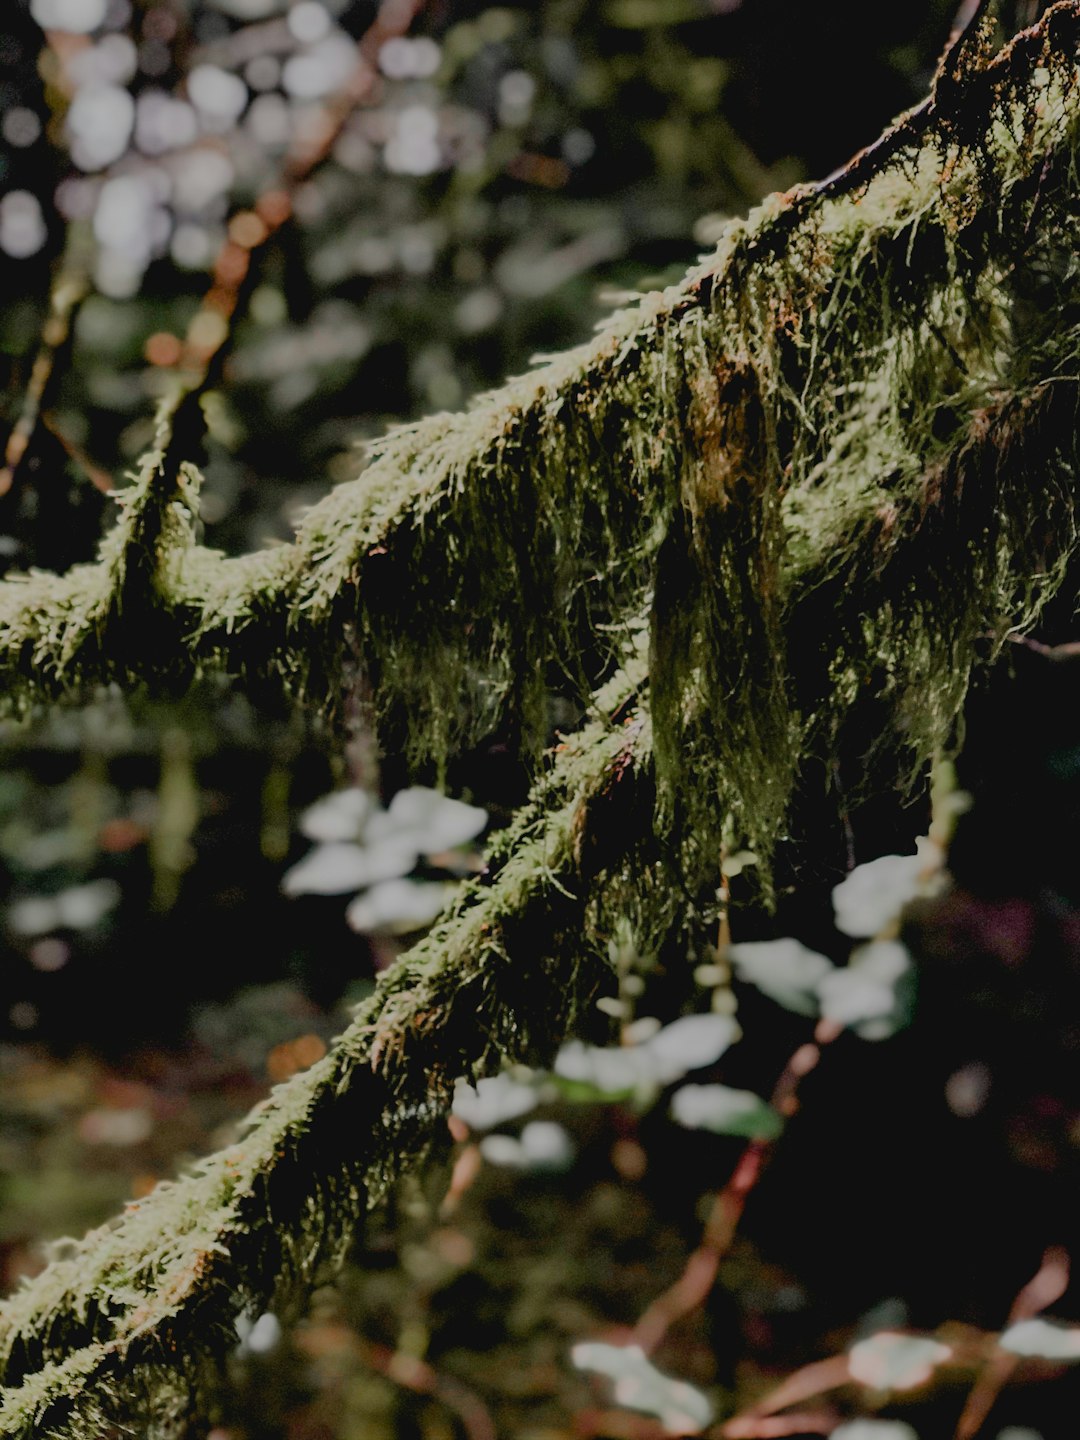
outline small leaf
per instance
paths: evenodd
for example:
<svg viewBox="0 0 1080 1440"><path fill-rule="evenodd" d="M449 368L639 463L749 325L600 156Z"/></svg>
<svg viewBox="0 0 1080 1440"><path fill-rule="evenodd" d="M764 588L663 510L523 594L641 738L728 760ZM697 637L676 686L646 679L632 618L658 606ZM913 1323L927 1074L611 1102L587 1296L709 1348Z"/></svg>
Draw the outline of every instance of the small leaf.
<svg viewBox="0 0 1080 1440"><path fill-rule="evenodd" d="M699 1085L689 1084L677 1090L672 1097L671 1110L674 1119L686 1128L708 1130L715 1133L761 1140L774 1140L783 1130L783 1118L761 1098L749 1091L734 1089L721 1085Z"/></svg>
<svg viewBox="0 0 1080 1440"><path fill-rule="evenodd" d="M47 896L27 896L13 902L8 909L7 918L10 928L17 934L28 936L37 936L45 934L59 927L59 917L54 898Z"/></svg>
<svg viewBox="0 0 1080 1440"><path fill-rule="evenodd" d="M901 942L880 940L869 943L854 950L846 967L836 967L820 980L816 986L822 1015L837 1024L853 1027L863 1038L875 1040L887 1038L907 1023L910 1011L912 966L909 954Z"/></svg>
<svg viewBox="0 0 1080 1440"><path fill-rule="evenodd" d="M318 844L300 861L286 872L282 881L282 889L287 895L312 894L335 895L357 890L362 887L405 875L415 866L419 853L418 848L401 839L371 847L352 843L338 842Z"/></svg>
<svg viewBox="0 0 1080 1440"><path fill-rule="evenodd" d="M72 929L89 929L100 921L118 903L121 893L120 887L115 880L103 878L63 890L55 897L58 919L61 926Z"/></svg>
<svg viewBox="0 0 1080 1440"><path fill-rule="evenodd" d="M247 1316L239 1316L236 1322L240 1351L257 1354L265 1354L275 1349L281 1340L282 1330L280 1322L272 1312L267 1311L253 1321Z"/></svg>
<svg viewBox="0 0 1080 1440"><path fill-rule="evenodd" d="M648 1051L655 1065L657 1077L662 1084L671 1083L690 1071L714 1064L739 1038L740 1031L736 1021L729 1016L707 1013L681 1017L661 1029L644 1042L642 1048Z"/></svg>
<svg viewBox="0 0 1080 1440"><path fill-rule="evenodd" d="M462 1078L456 1082L452 1111L474 1130L488 1129L529 1112L538 1104L539 1096L534 1087L517 1082L505 1073L478 1080L475 1088Z"/></svg>
<svg viewBox="0 0 1080 1440"><path fill-rule="evenodd" d="M754 986L764 994L792 1012L808 1016L817 1015L819 1006L815 987L835 968L827 957L809 949L793 938L783 938L770 941L738 943L727 950L737 978Z"/></svg>
<svg viewBox="0 0 1080 1440"><path fill-rule="evenodd" d="M599 1342L582 1342L572 1348L571 1358L575 1368L600 1374L614 1382L614 1399L622 1407L656 1417L670 1435L696 1435L709 1424L713 1416L713 1408L705 1396L685 1382L669 1378L651 1364L639 1347L610 1345Z"/></svg>
<svg viewBox="0 0 1080 1440"><path fill-rule="evenodd" d="M1021 1356L1068 1362L1080 1361L1080 1328L1061 1325L1042 1319L1034 1318L1019 1322L1006 1330L1001 1336L999 1342L1001 1348Z"/></svg>
<svg viewBox="0 0 1080 1440"><path fill-rule="evenodd" d="M592 1047L578 1041L569 1041L557 1055L554 1066L555 1077L570 1084L561 1087L570 1099L581 1101L609 1101L628 1098L638 1091L655 1089L655 1069L644 1046L620 1047Z"/></svg>
<svg viewBox="0 0 1080 1440"><path fill-rule="evenodd" d="M355 786L331 793L313 804L301 815L299 826L301 833L311 840L327 843L358 840L376 804L368 792Z"/></svg>
<svg viewBox="0 0 1080 1440"><path fill-rule="evenodd" d="M550 1121L533 1121L525 1126L519 1138L499 1134L486 1136L480 1143L481 1153L488 1162L503 1167L536 1172L565 1172L574 1160L574 1146L567 1132L562 1126Z"/></svg>
<svg viewBox="0 0 1080 1440"><path fill-rule="evenodd" d="M114 879L102 878L64 889L53 896L30 896L14 901L9 907L7 917L9 927L17 934L34 937L62 928L86 930L99 923L121 898L121 888Z"/></svg>
<svg viewBox="0 0 1080 1440"><path fill-rule="evenodd" d="M437 791L423 787L409 787L398 792L393 798L386 812L374 816L367 826L366 837L370 842L399 838L415 846L418 853L430 855L454 849L475 838L486 825L488 817L485 810L448 797Z"/></svg>
<svg viewBox="0 0 1080 1440"><path fill-rule="evenodd" d="M346 911L346 919L351 928L362 933L406 934L429 925L441 913L456 887L452 884L406 879L390 879L376 885L353 900Z"/></svg>
<svg viewBox="0 0 1080 1440"><path fill-rule="evenodd" d="M731 1017L712 1014L685 1016L654 1032L638 1044L606 1047L585 1046L581 1041L571 1041L560 1051L553 1068L569 1098L581 1101L611 1101L636 1096L644 1100L654 1097L657 1091L691 1071L715 1063L740 1036L739 1026ZM570 1082L574 1088L568 1090L565 1082Z"/></svg>
<svg viewBox="0 0 1080 1440"><path fill-rule="evenodd" d="M853 1346L849 1354L850 1376L859 1383L878 1390L908 1390L926 1383L937 1367L952 1357L951 1347L928 1338L883 1331Z"/></svg>
<svg viewBox="0 0 1080 1440"><path fill-rule="evenodd" d="M877 935L896 920L905 904L915 897L920 887L920 875L930 862L924 854L909 856L887 855L857 867L832 891L836 926L842 933L855 938L869 938Z"/></svg>

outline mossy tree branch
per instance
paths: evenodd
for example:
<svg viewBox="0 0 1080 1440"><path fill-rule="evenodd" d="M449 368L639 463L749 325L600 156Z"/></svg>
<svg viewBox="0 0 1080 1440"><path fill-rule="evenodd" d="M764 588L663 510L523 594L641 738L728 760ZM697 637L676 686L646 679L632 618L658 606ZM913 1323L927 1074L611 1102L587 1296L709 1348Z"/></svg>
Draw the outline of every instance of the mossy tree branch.
<svg viewBox="0 0 1080 1440"><path fill-rule="evenodd" d="M1072 373L1078 334L1063 308L1076 278L1055 246L1072 221L1078 8L1065 0L984 68L958 72L943 117L930 107L907 140L867 173L771 200L745 222L733 222L716 253L674 287L612 317L592 343L552 359L456 416L437 416L397 430L373 447L364 471L310 511L293 544L230 561L197 545L173 505L195 506L159 468L170 437L141 465L128 506L97 565L0 584L0 670L9 707L91 689L105 679L156 683L215 666L249 678L272 676L321 705L332 699L345 637L356 637L383 717L404 726L413 752L441 757L511 704L522 713L524 734L540 735L545 671L559 657L580 656L578 681L586 695L620 645L610 626L671 598L665 575L684 573L676 549L686 544L696 580L676 600L688 638L672 649L672 673L652 676L659 703L677 724L660 737L665 784L680 796L679 753L710 764L749 837L767 845L804 748L804 712L793 701L780 641L781 617L817 549L833 547L839 565L883 506L902 524L923 505L922 477L954 451L972 411L1034 394L1047 379ZM1022 334L1023 285L1039 282L1054 296L1055 325ZM143 629L128 623L136 607L159 620ZM169 522L156 539L147 529L168 512ZM129 575L143 575L142 594L133 596Z"/></svg>
<svg viewBox="0 0 1080 1440"><path fill-rule="evenodd" d="M647 842L626 825L613 832L593 823L596 802L650 806L648 727L636 701L643 677L640 665L598 698L611 717L596 720L569 744L501 844L491 877L467 885L452 912L392 970L326 1059L282 1086L250 1117L247 1137L129 1207L118 1221L86 1237L5 1305L0 1332L6 1386L0 1420L5 1436L88 1436L138 1416L164 1434L183 1422L232 1342L238 1313L295 1306L318 1275L340 1258L360 1217L419 1155L429 1150L458 1076L491 1072L507 1059L546 1061L603 982L604 936L640 902L642 876L655 872L650 920L676 924L676 911Z"/></svg>
<svg viewBox="0 0 1080 1440"><path fill-rule="evenodd" d="M496 856L490 880L467 887L457 908L394 968L329 1057L273 1094L246 1138L77 1246L2 1309L0 1328L7 1380L0 1434L82 1436L139 1415L168 1435L229 1344L238 1310L289 1304L344 1247L351 1225L436 1132L455 1075L480 1073L510 1056L548 1060L602 980L606 939L616 916L629 917L646 946L701 919L725 824L768 855L800 769L835 752L851 714L872 697L884 727L917 766L949 738L977 652L1032 624L1075 550L1080 328L1080 266L1075 253L1080 2L1063 0L994 58L966 49L925 106L833 182L769 200L678 285L612 317L594 341L481 398L469 411L400 428L373 448L363 473L311 510L292 545L231 561L194 543L197 473L163 463L169 432L139 468L97 565L0 584L0 670L11 709L114 681L178 685L206 668L285 685L330 708L344 651L361 653L384 725L436 760L514 706L523 736L538 735L549 667L565 656L595 718L553 762Z"/></svg>

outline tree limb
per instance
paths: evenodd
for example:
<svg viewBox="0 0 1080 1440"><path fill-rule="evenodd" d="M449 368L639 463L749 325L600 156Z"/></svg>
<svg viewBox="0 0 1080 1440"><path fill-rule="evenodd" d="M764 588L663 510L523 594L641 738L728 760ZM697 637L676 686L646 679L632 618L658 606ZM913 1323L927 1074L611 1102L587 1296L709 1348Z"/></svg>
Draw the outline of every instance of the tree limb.
<svg viewBox="0 0 1080 1440"><path fill-rule="evenodd" d="M590 817L596 798L648 784L648 726L634 701L642 676L625 675L597 699L607 712L630 705L620 721L601 716L568 744L503 842L491 876L467 885L452 912L389 973L326 1058L278 1088L249 1118L245 1139L197 1164L188 1175L127 1206L123 1217L77 1242L64 1242L65 1254L6 1303L0 1316L0 1351L4 1365L0 1434L9 1437L85 1437L137 1419L165 1436L190 1413L194 1396L205 1398L221 1356L236 1343L234 1322L239 1314L295 1308L320 1273L339 1262L361 1217L432 1144L451 1101L454 1079L491 1073L508 1059L546 1063L606 976L606 934L626 908L627 875L649 861L629 827L605 832Z"/></svg>

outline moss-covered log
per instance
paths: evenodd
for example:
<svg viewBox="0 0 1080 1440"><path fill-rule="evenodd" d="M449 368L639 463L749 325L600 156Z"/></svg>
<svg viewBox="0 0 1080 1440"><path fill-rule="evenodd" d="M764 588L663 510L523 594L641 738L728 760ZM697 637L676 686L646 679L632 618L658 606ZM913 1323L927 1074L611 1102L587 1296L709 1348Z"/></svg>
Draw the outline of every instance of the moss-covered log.
<svg viewBox="0 0 1080 1440"><path fill-rule="evenodd" d="M361 654L384 725L406 732L414 753L442 758L513 705L524 737L538 735L548 667L567 658L595 718L556 758L495 858L492 871L388 976L329 1057L279 1091L254 1119L247 1138L75 1247L0 1311L6 1382L0 1434L90 1435L131 1417L165 1435L230 1341L237 1311L290 1302L342 1248L356 1219L437 1131L452 1079L521 1055L547 1061L602 979L606 937L617 915L628 916L647 944L691 921L714 875L724 825L768 855L800 769L834 754L850 714L868 698L914 767L949 740L976 655L1033 623L1075 551L1080 319L1076 161L1080 3L1064 0L994 57L982 26L945 61L933 97L834 181L766 201L677 286L614 316L591 344L547 362L459 414L400 428L372 449L362 474L311 510L292 545L230 561L194 543L195 471L171 464L166 415L159 450L141 465L97 565L0 584L0 671L12 709L115 681L178 685L208 667L285 686L332 707L342 655ZM591 695L612 665L624 666L612 688Z"/></svg>

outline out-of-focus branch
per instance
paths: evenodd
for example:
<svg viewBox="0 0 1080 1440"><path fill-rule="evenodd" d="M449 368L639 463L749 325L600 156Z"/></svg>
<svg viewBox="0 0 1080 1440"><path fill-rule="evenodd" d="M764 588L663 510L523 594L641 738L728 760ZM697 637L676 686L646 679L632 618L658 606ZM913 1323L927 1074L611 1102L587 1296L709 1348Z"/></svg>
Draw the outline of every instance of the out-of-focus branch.
<svg viewBox="0 0 1080 1440"><path fill-rule="evenodd" d="M1001 1391L1007 1384L1020 1361L1020 1356L995 1347L994 1352L980 1372L968 1396L955 1432L954 1440L972 1440L981 1430ZM1049 1247L1045 1253L1038 1272L1018 1293L1009 1312L1008 1321L1009 1326L1034 1317L1053 1304L1064 1294L1069 1282L1070 1264L1068 1253L1059 1247Z"/></svg>
<svg viewBox="0 0 1080 1440"><path fill-rule="evenodd" d="M380 1374L417 1394L432 1396L457 1415L468 1440L497 1440L495 1426L489 1410L475 1391L421 1359L385 1346L368 1345L365 1351L366 1362Z"/></svg>
<svg viewBox="0 0 1080 1440"><path fill-rule="evenodd" d="M762 1440L792 1432L782 1426L805 1418L790 1413L792 1406L803 1405L829 1392L856 1383L847 1352L805 1366L792 1373L763 1398L720 1426L717 1432L724 1440ZM941 1327L936 1336L949 1347L945 1365L951 1370L975 1372L976 1378L955 1431L955 1440L975 1440L1003 1387L1007 1384L1022 1357L999 1348L997 1335L966 1326L951 1324ZM1036 1274L1020 1291L1008 1313L1008 1327L1033 1317L1055 1303L1068 1287L1069 1257L1060 1247L1049 1247ZM837 1419L823 1414L823 1434L832 1428Z"/></svg>
<svg viewBox="0 0 1080 1440"><path fill-rule="evenodd" d="M776 1141L754 1140L747 1144L729 1181L717 1194L711 1206L700 1244L688 1259L679 1278L644 1311L633 1330L630 1341L647 1353L655 1350L675 1323L704 1303L715 1282L719 1266L730 1249L749 1198L775 1148ZM776 1083L769 1103L787 1119L794 1115L797 1109L800 1082L819 1064L823 1047L837 1038L842 1028L829 1021L820 1021L813 1041L800 1046L792 1055Z"/></svg>
<svg viewBox="0 0 1080 1440"><path fill-rule="evenodd" d="M51 394L60 377L63 357L71 338L74 319L89 290L89 281L84 269L77 262L64 263L50 293L50 307L19 413L8 436L0 469L0 497L11 489L17 470L27 451L35 431L41 422ZM101 471L91 476L98 488L102 488ZM71 453L66 441L58 434L61 444Z"/></svg>
<svg viewBox="0 0 1080 1440"><path fill-rule="evenodd" d="M286 153L279 182L265 189L252 208L236 212L228 222L226 239L213 264L211 285L188 326L184 341L175 347L157 346L181 375L181 390L175 406L165 465L166 471L197 453L204 430L200 400L217 385L235 340L236 328L252 289L255 271L280 229L292 219L297 192L326 160L355 110L376 102L382 92L377 62L380 49L389 39L405 34L427 0L382 0L375 19L357 44L355 65L345 83L308 117Z"/></svg>

